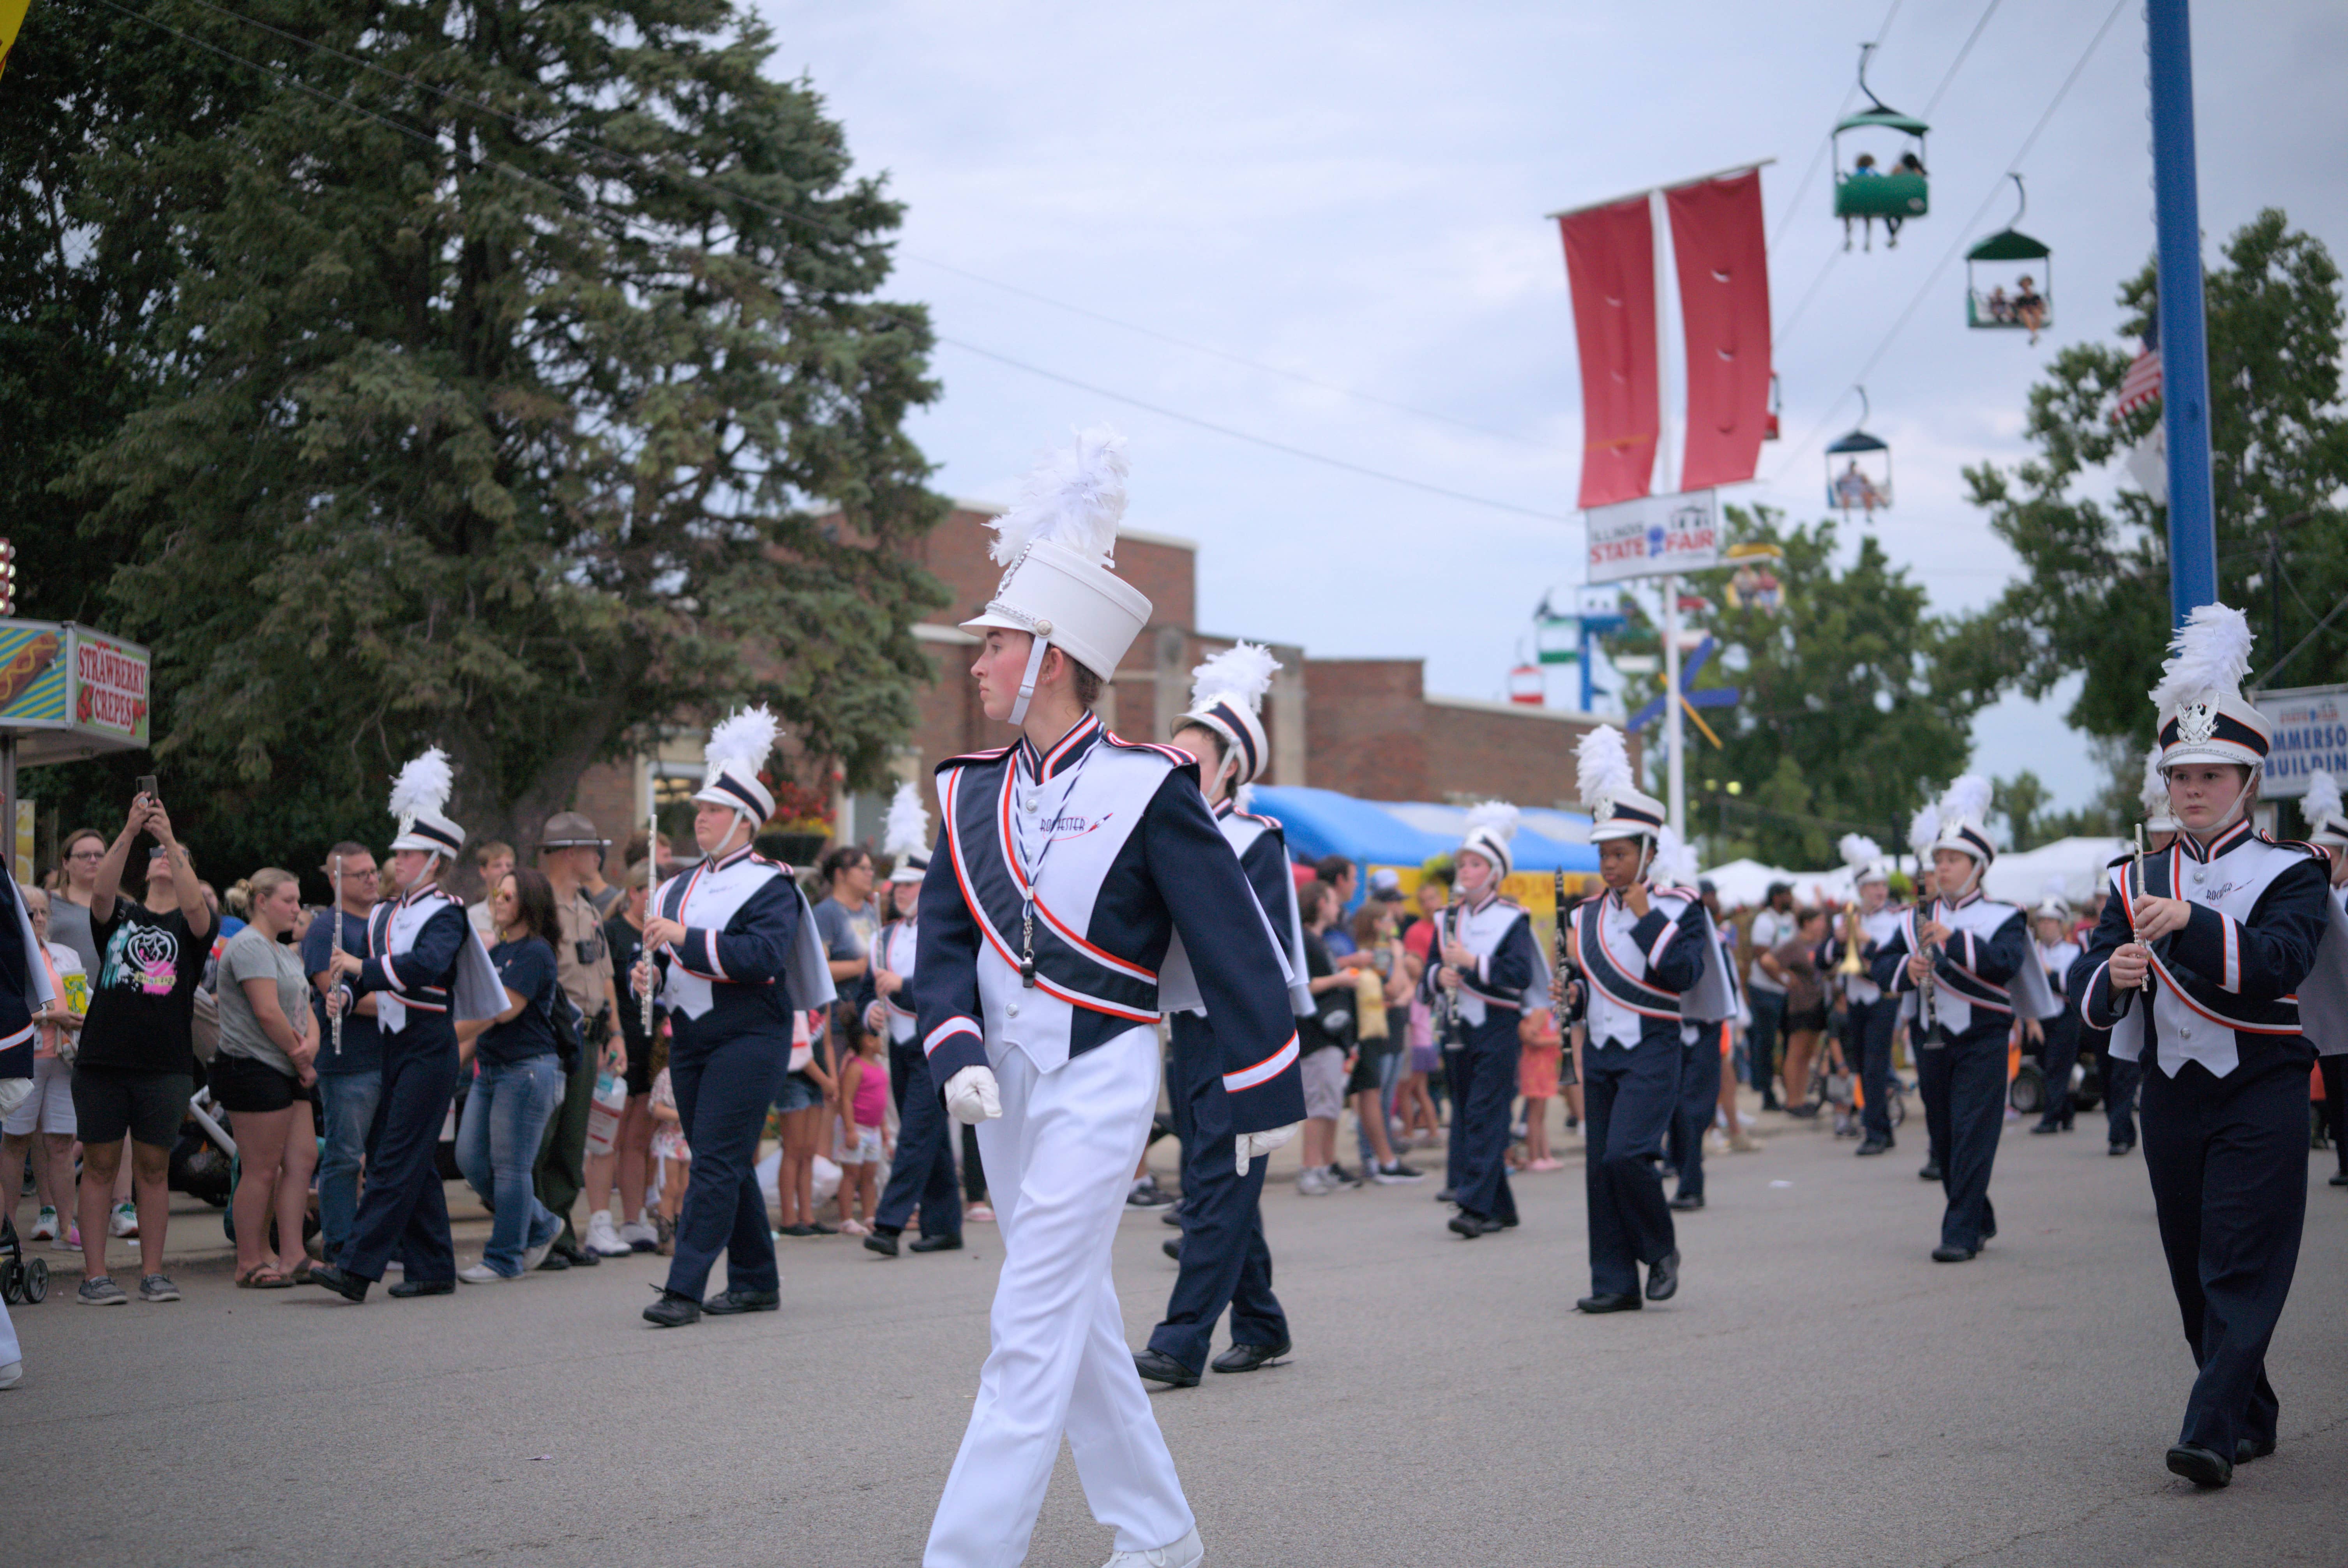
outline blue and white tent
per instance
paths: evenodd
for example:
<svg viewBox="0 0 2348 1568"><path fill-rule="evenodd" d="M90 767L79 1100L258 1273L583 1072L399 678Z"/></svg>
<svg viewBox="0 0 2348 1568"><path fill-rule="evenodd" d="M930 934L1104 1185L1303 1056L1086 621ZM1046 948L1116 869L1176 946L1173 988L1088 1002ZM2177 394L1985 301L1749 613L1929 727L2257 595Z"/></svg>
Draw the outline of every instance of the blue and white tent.
<svg viewBox="0 0 2348 1568"><path fill-rule="evenodd" d="M1467 808L1432 803L1368 801L1317 788L1259 786L1253 792L1253 810L1281 820L1292 856L1307 861L1340 853L1365 869L1390 867L1415 871L1430 859L1454 851L1466 833ZM1589 841L1591 821L1587 816L1548 809L1524 808L1513 848L1517 873L1594 873L1599 866L1595 850Z"/></svg>

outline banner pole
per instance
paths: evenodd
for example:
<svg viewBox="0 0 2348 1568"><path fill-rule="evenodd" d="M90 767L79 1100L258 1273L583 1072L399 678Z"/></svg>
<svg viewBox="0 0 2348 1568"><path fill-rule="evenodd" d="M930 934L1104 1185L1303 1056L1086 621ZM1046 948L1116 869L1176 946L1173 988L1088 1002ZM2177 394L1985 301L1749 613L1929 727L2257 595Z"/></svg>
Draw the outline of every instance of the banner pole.
<svg viewBox="0 0 2348 1568"><path fill-rule="evenodd" d="M1664 703L1668 817L1673 829L1685 836L1685 803L1684 754L1684 725L1679 693L1681 664L1679 646L1679 577L1669 573L1662 579L1663 598L1663 622L1664 654Z"/></svg>

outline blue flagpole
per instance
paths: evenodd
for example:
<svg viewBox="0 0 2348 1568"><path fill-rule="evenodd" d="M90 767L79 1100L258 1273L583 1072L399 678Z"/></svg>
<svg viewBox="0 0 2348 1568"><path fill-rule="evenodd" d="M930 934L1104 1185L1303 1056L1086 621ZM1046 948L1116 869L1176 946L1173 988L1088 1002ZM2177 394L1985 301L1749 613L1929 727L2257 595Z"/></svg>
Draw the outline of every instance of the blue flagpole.
<svg viewBox="0 0 2348 1568"><path fill-rule="evenodd" d="M2208 375L2191 77L2188 0L2146 0L2157 242L2158 326L2168 471L2168 534L2173 624L2181 625L2193 607L2217 600Z"/></svg>

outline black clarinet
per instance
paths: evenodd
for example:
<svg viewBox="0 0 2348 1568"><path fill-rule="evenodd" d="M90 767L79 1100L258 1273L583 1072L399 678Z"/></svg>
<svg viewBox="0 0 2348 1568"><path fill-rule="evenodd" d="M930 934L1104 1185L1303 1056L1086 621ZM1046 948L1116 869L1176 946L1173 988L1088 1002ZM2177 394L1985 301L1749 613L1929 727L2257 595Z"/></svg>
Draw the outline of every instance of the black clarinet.
<svg viewBox="0 0 2348 1568"><path fill-rule="evenodd" d="M1437 985L1438 995L1436 1020L1436 1036L1437 1047L1446 1050L1461 1048L1465 1042L1457 985L1447 989ZM1442 950L1457 941L1460 906L1455 903L1444 912L1449 918L1447 929L1442 935L1435 958L1439 967L1447 963Z"/></svg>
<svg viewBox="0 0 2348 1568"><path fill-rule="evenodd" d="M1560 1019L1560 1033L1587 1017L1588 992L1581 970L1571 958L1568 923L1570 917L1566 900L1564 872L1554 872L1554 906L1556 913L1553 939L1554 968L1559 982L1558 994L1562 1000Z"/></svg>

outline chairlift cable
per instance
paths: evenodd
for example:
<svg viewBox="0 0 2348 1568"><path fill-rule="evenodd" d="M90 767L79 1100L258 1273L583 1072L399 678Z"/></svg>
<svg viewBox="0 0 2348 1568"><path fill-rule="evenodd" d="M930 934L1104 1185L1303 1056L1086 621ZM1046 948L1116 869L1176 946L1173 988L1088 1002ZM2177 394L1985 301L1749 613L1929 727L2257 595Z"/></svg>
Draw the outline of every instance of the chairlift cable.
<svg viewBox="0 0 2348 1568"><path fill-rule="evenodd" d="M1777 233L1769 240L1767 249L1772 255L1801 210L1801 201L1832 145L1832 136L1823 137L1797 184ZM1892 0L1871 46L1881 46L1905 0ZM1849 109L1858 89L1847 89L1846 97L1837 115L1838 119Z"/></svg>

